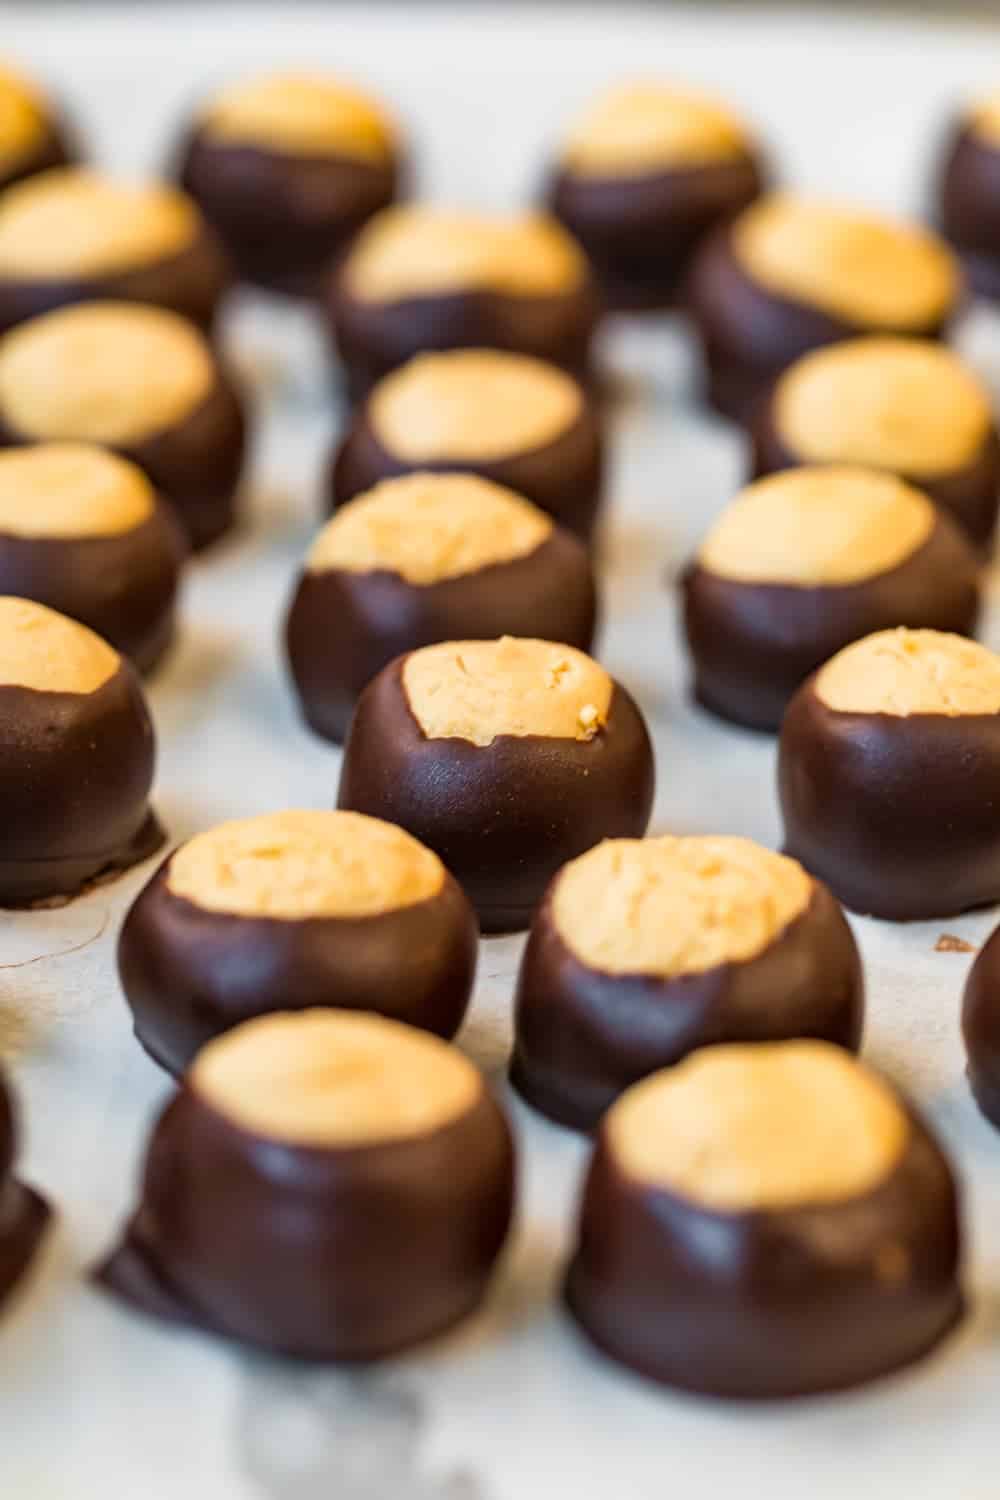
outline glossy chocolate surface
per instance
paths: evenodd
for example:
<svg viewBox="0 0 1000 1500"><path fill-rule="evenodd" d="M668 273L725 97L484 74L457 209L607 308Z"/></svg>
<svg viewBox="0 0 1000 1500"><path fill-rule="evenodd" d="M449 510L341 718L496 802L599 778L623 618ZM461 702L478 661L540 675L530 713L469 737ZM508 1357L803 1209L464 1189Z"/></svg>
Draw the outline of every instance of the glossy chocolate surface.
<svg viewBox="0 0 1000 1500"><path fill-rule="evenodd" d="M954 518L977 546L985 548L991 545L996 528L1000 503L1000 437L995 426L990 429L982 448L968 464L947 474L934 476L903 473L899 476L919 488ZM801 466L809 461L790 448L777 429L773 400L769 397L759 404L750 432L752 445L751 478L758 478L777 471Z"/></svg>
<svg viewBox="0 0 1000 1500"><path fill-rule="evenodd" d="M786 851L828 884L836 897L852 910L896 921L942 917L1000 900L1000 715L972 715L848 713L833 711L819 699L810 678L793 698L782 727L779 751L779 792L784 821Z"/></svg>
<svg viewBox="0 0 1000 1500"><path fill-rule="evenodd" d="M938 218L942 232L960 256L970 288L978 295L991 300L1000 300L1000 149L980 137L968 126L960 126L953 134L945 153L938 184Z"/></svg>
<svg viewBox="0 0 1000 1500"><path fill-rule="evenodd" d="M17 1143L17 1131L12 1101L2 1074L0 1074L0 1307L22 1277L39 1246L50 1219L50 1210L44 1199L31 1188L20 1182L13 1174Z"/></svg>
<svg viewBox="0 0 1000 1500"><path fill-rule="evenodd" d="M252 1134L231 1123L184 1083L155 1126L144 1169L140 1203L122 1243L97 1273L105 1286L145 1312L295 1357L314 1360L369 1360L389 1355L447 1329L480 1303L511 1223L514 1183L514 1149L509 1127L497 1103L485 1089L473 1109L430 1134L385 1144L337 1149L284 1144Z"/></svg>
<svg viewBox="0 0 1000 1500"><path fill-rule="evenodd" d="M693 693L703 706L723 718L757 730L777 732L789 702L803 681L846 645L878 630L903 625L973 635L980 607L977 558L956 528L944 516L938 518L927 541L897 567L850 585L808 586L747 582L714 574L695 562L684 577L686 635L694 667Z"/></svg>
<svg viewBox="0 0 1000 1500"><path fill-rule="evenodd" d="M150 303L181 314L210 332L218 307L231 282L229 263L213 231L204 226L189 245L169 256L132 269L89 276L28 278L0 275L0 333L55 308L82 302L109 300Z"/></svg>
<svg viewBox="0 0 1000 1500"><path fill-rule="evenodd" d="M687 306L701 341L707 372L706 398L721 414L749 425L775 378L792 362L813 349L869 332L871 328L823 312L818 308L769 291L744 270L735 256L728 227L722 228L707 240L693 263ZM927 337L940 337L946 328L945 320L923 327L908 327L898 332Z"/></svg>
<svg viewBox="0 0 1000 1500"><path fill-rule="evenodd" d="M383 445L373 427L365 407L360 408L334 455L328 482L329 510L333 510L383 480L419 471L450 473L470 472L510 488L548 513L563 526L587 542L592 535L602 497L605 465L602 425L592 398L586 397L579 419L563 434L548 444L498 459L460 462L446 457L413 463L398 457Z"/></svg>
<svg viewBox="0 0 1000 1500"><path fill-rule="evenodd" d="M864 1007L864 986L860 960L850 928L828 890L816 884L808 908L755 957L694 973L669 977L605 972L583 963L565 943L553 918L551 890L535 917L521 964L515 1002L515 1039L510 1081L527 1102L557 1122L579 1129L591 1129L622 1091L651 1073L679 1062L698 1047L721 1042L779 1041L807 1037L830 1041L853 1051L860 1045Z"/></svg>
<svg viewBox="0 0 1000 1500"><path fill-rule="evenodd" d="M3 837L0 858L0 906L18 906L53 897L73 895L95 878L126 868L151 854L163 843L163 833L148 806L155 756L152 724L134 669L124 659L115 674L91 693L45 692L14 685L0 686L0 807L3 811Z"/></svg>
<svg viewBox="0 0 1000 1500"><path fill-rule="evenodd" d="M596 594L592 569L582 544L557 528L533 553L428 585L415 585L392 571L355 572L338 569L301 573L286 625L288 659L304 718L317 733L338 743L345 738L357 698L371 679L389 662L408 651L447 640L492 639L507 634L555 640L589 652L596 622Z"/></svg>
<svg viewBox="0 0 1000 1500"><path fill-rule="evenodd" d="M479 290L444 292L389 301L367 301L353 296L336 273L329 282L324 302L325 314L344 368L350 397L360 401L380 378L419 353L460 348L491 348L532 355L560 366L584 380L589 379L591 344L601 307L595 286L587 279L564 293L525 295Z"/></svg>
<svg viewBox="0 0 1000 1500"><path fill-rule="evenodd" d="M435 896L376 916L296 919L256 918L205 909L173 892L168 885L169 859L141 892L125 919L118 946L119 973L140 1043L170 1073L181 1074L202 1045L233 1026L276 1009L290 1011L319 1006L376 1012L450 1039L462 1024L476 970L478 929L468 902L451 876Z"/></svg>
<svg viewBox="0 0 1000 1500"><path fill-rule="evenodd" d="M682 288L694 254L705 236L748 206L765 189L767 173L759 157L749 152L741 159L619 176L597 177L577 174L565 166L554 173L547 194L549 208L579 241L589 258L608 307L614 310L643 310L672 305Z"/></svg>
<svg viewBox="0 0 1000 1500"><path fill-rule="evenodd" d="M964 1306L958 1277L961 1245L956 1186L946 1158L923 1124L912 1116L910 1143L890 1175L870 1192L836 1203L744 1212L722 1212L626 1175L616 1160L605 1129L600 1134L584 1192L578 1245L565 1286L570 1310L589 1338L611 1358L656 1381L704 1394L735 1399L787 1398L840 1389L881 1377L927 1354L958 1322Z"/></svg>
<svg viewBox="0 0 1000 1500"><path fill-rule="evenodd" d="M982 948L970 970L964 991L962 1010L962 1028L967 1058L967 1072L972 1092L982 1113L996 1128L1000 1130L1000 929L996 929Z"/></svg>
<svg viewBox="0 0 1000 1500"><path fill-rule="evenodd" d="M174 637L176 596L187 544L171 509L158 498L152 515L126 532L80 537L33 537L0 533L0 594L21 596L40 602L90 627L126 656L142 673L153 669Z"/></svg>
<svg viewBox="0 0 1000 1500"><path fill-rule="evenodd" d="M639 837L646 831L654 793L653 754L645 724L633 700L619 684L614 687L606 726L589 741L500 734L485 748L458 738L427 739L409 706L402 681L403 657L380 672L360 697L345 748L337 806L397 822L436 852L467 892L485 932L511 931L527 926L549 880L561 865L606 837Z"/></svg>
<svg viewBox="0 0 1000 1500"><path fill-rule="evenodd" d="M138 441L107 446L142 468L156 490L170 503L194 551L206 547L230 529L236 519L236 494L241 476L248 437L246 412L237 387L220 362L216 365L215 383L209 394L184 417L161 430ZM0 409L0 447L20 446L37 442L37 436L20 431L7 423ZM74 439L74 433L59 434Z"/></svg>
<svg viewBox="0 0 1000 1500"><path fill-rule="evenodd" d="M334 155L298 155L249 144L215 139L202 128L195 128L181 149L177 172L180 185L196 200L205 218L220 237L240 278L273 290L298 296L315 296L321 292L324 272L343 255L356 233L372 215L397 199L403 170L397 161L378 163Z"/></svg>

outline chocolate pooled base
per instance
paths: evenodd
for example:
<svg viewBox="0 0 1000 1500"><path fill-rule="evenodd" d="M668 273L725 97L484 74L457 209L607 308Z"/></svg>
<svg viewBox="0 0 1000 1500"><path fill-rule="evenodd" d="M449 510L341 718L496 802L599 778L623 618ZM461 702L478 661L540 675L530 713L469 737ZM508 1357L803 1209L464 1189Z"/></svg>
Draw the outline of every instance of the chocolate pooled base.
<svg viewBox="0 0 1000 1500"><path fill-rule="evenodd" d="M443 473L471 472L508 488L528 499L585 542L590 540L596 523L604 486L604 459L601 423L593 402L588 396L578 418L566 432L545 445L496 459L478 460L427 459L416 464L396 457L380 441L364 407L360 408L334 456L327 485L327 508L330 512L382 481L420 471Z"/></svg>
<svg viewBox="0 0 1000 1500"><path fill-rule="evenodd" d="M286 295L311 298L320 296L325 276L370 217L396 200L404 173L399 162L374 163L331 154L297 154L269 150L264 147L214 139L202 128L195 128L181 146L176 173L179 183L194 199L224 245L240 279Z"/></svg>
<svg viewBox="0 0 1000 1500"><path fill-rule="evenodd" d="M985 549L992 545L1000 506L1000 436L992 425L980 451L963 467L946 474L929 476L904 474L899 475L924 492L958 523L976 546ZM760 405L751 429L752 457L750 479L756 479L781 470L800 467L810 462L787 445L777 429L773 400L767 400Z"/></svg>
<svg viewBox="0 0 1000 1500"><path fill-rule="evenodd" d="M600 312L599 296L589 279L565 293L523 295L477 290L446 292L379 302L353 297L341 277L335 275L329 282L323 305L336 350L343 365L350 399L360 402L378 380L419 353L464 348L490 348L532 355L564 368L585 383L591 380L591 345Z"/></svg>
<svg viewBox="0 0 1000 1500"><path fill-rule="evenodd" d="M521 964L515 1000L515 1043L510 1069L510 1082L529 1104L557 1122L579 1130L591 1130L622 1091L659 1069L676 1064L698 1047L725 1042L759 1042L812 1038L828 1041L855 1052L860 1045L864 1011L864 985L859 955L848 924L826 887L815 885L807 909L757 955L748 960L723 964L702 972L672 976L602 972L582 962L565 943L554 921L551 890L536 916Z"/></svg>
<svg viewBox="0 0 1000 1500"><path fill-rule="evenodd" d="M47 1203L35 1190L20 1182L13 1174L17 1135L12 1105L4 1080L0 1075L0 1310L33 1259L51 1219L51 1211Z"/></svg>
<svg viewBox="0 0 1000 1500"><path fill-rule="evenodd" d="M153 304L186 317L207 332L211 332L221 300L232 282L228 261L213 231L204 226L189 245L167 257L131 269L92 275L33 278L0 275L0 333L56 308L83 302L111 300Z"/></svg>
<svg viewBox="0 0 1000 1500"><path fill-rule="evenodd" d="M0 533L0 593L20 596L40 602L88 626L126 656L141 673L150 672L170 646L175 633L175 606L181 568L188 551L186 541L170 507L158 498L151 516L127 532L83 537L29 537Z"/></svg>
<svg viewBox="0 0 1000 1500"><path fill-rule="evenodd" d="M693 692L696 700L713 714L751 729L773 733L780 728L787 706L802 683L843 647L876 631L897 626L924 627L966 635L973 635L981 609L976 558L954 527L938 517L927 540L899 566L851 585L804 586L749 582L717 575L695 563L684 576L685 627L694 669Z"/></svg>
<svg viewBox="0 0 1000 1500"><path fill-rule="evenodd" d="M969 287L977 296L1000 302L1000 150L979 137L970 126L962 126L954 131L945 152L938 185L938 218L942 234L950 241L961 261Z"/></svg>
<svg viewBox="0 0 1000 1500"><path fill-rule="evenodd" d="M394 658L409 651L448 640L494 639L506 634L556 640L588 652L593 640L597 609L593 575L580 542L556 530L531 554L428 585L414 585L387 569L361 573L338 569L302 573L285 626L288 658L304 718L315 732L339 744L346 737L357 699L372 678Z"/></svg>
<svg viewBox="0 0 1000 1500"><path fill-rule="evenodd" d="M436 852L470 897L486 934L525 928L549 881L561 865L606 837L641 837L648 824L654 793L653 755L645 725L630 695L619 684L614 687L605 727L589 742L541 736L499 735L485 747L457 738L427 739L409 706L402 678L405 656L390 664L367 686L358 703L344 752L337 806L396 822Z"/></svg>
<svg viewBox="0 0 1000 1500"><path fill-rule="evenodd" d="M584 1192L578 1247L566 1281L567 1306L587 1336L612 1359L657 1382L710 1396L747 1400L800 1397L847 1388L882 1377L926 1355L960 1321L964 1305L959 1281L960 1233L955 1183L939 1147L919 1120L911 1116L911 1137L901 1160L882 1183L865 1194L838 1203L742 1212L722 1212L626 1175L601 1131Z"/></svg>
<svg viewBox="0 0 1000 1500"><path fill-rule="evenodd" d="M496 1102L485 1091L472 1110L424 1137L377 1145L331 1149L284 1144L242 1130L182 1085L154 1129L145 1167L140 1205L119 1248L96 1270L98 1281L142 1312L301 1359L358 1361L382 1358L438 1334L472 1312L482 1299L511 1222L515 1160L510 1130Z"/></svg>
<svg viewBox="0 0 1000 1500"><path fill-rule="evenodd" d="M126 918L118 944L118 971L132 1015L137 1039L153 1059L173 1075L180 1074L207 1041L241 1023L279 1008L286 1011L323 1007L374 1012L451 1039L462 1024L474 980L479 936L469 905L450 875L437 894L412 905L372 916L294 919L254 918L202 908L169 889L169 860L143 889Z"/></svg>
<svg viewBox="0 0 1000 1500"><path fill-rule="evenodd" d="M11 907L74 895L94 880L120 871L151 855L164 842L164 834L148 805L154 765L154 740L148 712L133 668L124 660L112 677L91 693L45 692L14 685L0 686L0 806L3 810L3 838L0 859L0 905Z"/></svg>
<svg viewBox="0 0 1000 1500"><path fill-rule="evenodd" d="M669 307L677 303L695 252L708 233L746 208L764 190L767 174L760 160L749 154L742 159L617 177L582 176L565 167L554 173L547 192L548 207L580 243L588 257L609 311L643 311Z"/></svg>
<svg viewBox="0 0 1000 1500"><path fill-rule="evenodd" d="M236 496L244 462L247 439L247 422L242 400L229 374L219 364L212 389L204 399L185 416L168 427L135 441L104 445L140 466L156 490L169 502L193 550L198 551L213 543L232 527L236 514ZM0 447L31 445L39 439L10 425L0 411ZM75 438L73 433L60 435Z"/></svg>
<svg viewBox="0 0 1000 1500"><path fill-rule="evenodd" d="M782 725L779 752L779 792L785 830L785 850L830 887L837 899L856 912L896 921L950 916L1000 900L1000 715L971 715L852 713L832 711L818 698L810 678L793 699Z"/></svg>

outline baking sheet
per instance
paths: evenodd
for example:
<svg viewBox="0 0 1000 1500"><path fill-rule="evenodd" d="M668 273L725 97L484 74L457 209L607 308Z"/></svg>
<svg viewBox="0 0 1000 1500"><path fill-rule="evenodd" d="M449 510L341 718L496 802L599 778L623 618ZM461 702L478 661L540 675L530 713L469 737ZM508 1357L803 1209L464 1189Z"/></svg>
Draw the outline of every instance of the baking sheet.
<svg viewBox="0 0 1000 1500"><path fill-rule="evenodd" d="M522 1212L510 1255L487 1307L453 1335L368 1374L298 1369L143 1322L88 1287L84 1273L111 1241L132 1200L142 1143L168 1086L133 1041L112 967L116 926L148 867L57 912L0 916L0 1038L25 1108L25 1170L59 1205L58 1227L35 1274L0 1326L0 1495L5 1500L476 1500L653 1500L766 1494L770 1500L842 1500L858 1488L874 1500L996 1500L1000 1374L1000 1140L976 1115L963 1081L956 1014L969 957L933 951L943 929L979 943L997 914L898 928L858 920L871 994L866 1054L916 1093L956 1155L967 1186L972 1312L962 1332L916 1371L855 1395L773 1408L721 1407L655 1390L598 1359L580 1340L556 1300L586 1146L511 1102L523 1160ZM3 47L62 89L99 157L124 169L158 164L185 107L210 81L249 67L308 61L342 68L379 87L413 129L424 186L451 201L510 203L532 191L549 140L590 91L615 75L657 71L718 85L759 120L788 179L904 210L918 205L937 127L954 97L997 81L998 31L991 23L871 20L826 9L695 7L300 6L3 6ZM181 643L151 690L161 749L157 804L174 840L219 820L283 805L331 805L340 757L299 726L281 668L277 630L293 574L317 518L319 462L342 418L309 320L261 298L244 298L229 321L229 345L255 385L260 427L244 531L190 570ZM776 844L772 743L713 723L688 705L671 580L700 533L738 484L746 456L733 430L692 408L692 350L669 319L612 333L607 356L626 379L614 422L613 500L604 563L607 622L600 655L641 701L654 731L659 772L655 830L739 832ZM488 940L463 1047L500 1080L509 1042L509 1001L521 940ZM981 315L963 336L978 359L1000 365L1000 326ZM986 637L1000 647L1000 619L992 609Z"/></svg>

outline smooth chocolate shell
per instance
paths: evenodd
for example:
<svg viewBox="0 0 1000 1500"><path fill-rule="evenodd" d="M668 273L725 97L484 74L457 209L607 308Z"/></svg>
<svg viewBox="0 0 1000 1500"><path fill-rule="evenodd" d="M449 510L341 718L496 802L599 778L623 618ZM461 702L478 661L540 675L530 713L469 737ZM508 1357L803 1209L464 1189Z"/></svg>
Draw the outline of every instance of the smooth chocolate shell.
<svg viewBox="0 0 1000 1500"><path fill-rule="evenodd" d="M175 631L175 606L182 565L187 553L187 544L171 508L158 498L149 518L124 533L79 537L31 537L0 533L0 594L21 596L40 602L88 626L131 660L140 672L150 672L170 645Z"/></svg>
<svg viewBox="0 0 1000 1500"><path fill-rule="evenodd" d="M787 366L813 349L872 331L869 327L829 315L818 308L769 291L742 268L733 250L730 225L712 234L695 257L686 304L700 339L707 369L706 398L721 414L748 425L771 385ZM921 328L910 326L897 332L935 338L943 335L948 319L941 319Z"/></svg>
<svg viewBox="0 0 1000 1500"><path fill-rule="evenodd" d="M782 726L779 749L779 792L785 828L785 850L830 887L841 903L858 912L894 921L948 916L1000 900L1000 715L912 714L906 717L875 713L848 713L831 710L818 697L810 678L793 699Z"/></svg>
<svg viewBox="0 0 1000 1500"><path fill-rule="evenodd" d="M328 510L333 510L382 481L416 472L471 472L515 491L553 517L558 523L587 542L592 536L603 494L605 465L602 425L592 398L586 397L579 417L567 431L547 444L499 459L475 461L441 458L412 463L396 456L381 443L364 407L360 408L334 455L327 486Z"/></svg>
<svg viewBox="0 0 1000 1500"><path fill-rule="evenodd" d="M971 968L965 985L962 1008L962 1029L967 1057L967 1069L970 1086L981 1112L996 1128L1000 1130L1000 929L996 929L982 948Z"/></svg>
<svg viewBox="0 0 1000 1500"><path fill-rule="evenodd" d="M390 301L368 301L352 296L343 277L335 273L329 282L324 302L325 316L345 370L349 395L360 401L380 378L419 353L460 348L491 348L532 355L557 364L587 382L590 377L591 344L600 309L596 288L588 278L564 293L524 295L474 290L416 296Z"/></svg>
<svg viewBox="0 0 1000 1500"><path fill-rule="evenodd" d="M171 891L168 881L169 859L140 893L125 919L118 945L118 971L140 1043L153 1058L174 1075L182 1072L205 1042L241 1023L274 1010L293 1011L318 1006L375 1012L451 1039L462 1023L473 986L478 948L478 929L468 902L450 875L436 895L413 905L371 916L297 919L256 918L205 909Z"/></svg>
<svg viewBox="0 0 1000 1500"><path fill-rule="evenodd" d="M863 1195L838 1203L749 1212L721 1212L628 1176L616 1161L605 1130L601 1132L584 1191L578 1246L565 1284L569 1309L588 1337L611 1358L658 1382L703 1394L740 1400L797 1397L850 1387L891 1373L928 1353L957 1323L964 1309L959 1277L961 1242L956 1185L944 1154L922 1123L911 1116L911 1139L901 1159L884 1182Z"/></svg>
<svg viewBox="0 0 1000 1500"><path fill-rule="evenodd" d="M125 868L148 856L163 843L163 833L147 805L154 772L155 747L151 721L134 669L124 659L113 676L91 693L45 692L19 686L0 686L0 806L3 810L3 834L0 855L0 905L17 906L52 897L73 895L96 877Z"/></svg>
<svg viewBox="0 0 1000 1500"><path fill-rule="evenodd" d="M231 528L236 518L236 498L247 446L247 416L236 385L222 365L217 363L214 384L206 397L180 420L136 442L104 445L138 465L173 509L193 550L200 550L215 541ZM0 447L32 445L38 436L25 433L9 424L0 410Z"/></svg>
<svg viewBox="0 0 1000 1500"><path fill-rule="evenodd" d="M108 1288L148 1313L299 1358L315 1360L368 1360L387 1356L447 1329L481 1302L510 1225L514 1185L514 1147L505 1117L488 1091L464 1116L424 1137L367 1147L320 1149L279 1143L237 1128L184 1084L155 1126L145 1166L140 1204L122 1243L97 1273Z"/></svg>
<svg viewBox="0 0 1000 1500"><path fill-rule="evenodd" d="M0 191L23 181L43 171L76 163L80 158L80 151L71 129L61 118L53 116L46 122L45 133L32 149L10 162L5 170L0 170Z"/></svg>
<svg viewBox="0 0 1000 1500"><path fill-rule="evenodd" d="M189 245L174 254L131 269L89 276L28 278L0 275L0 334L34 317L64 306L84 302L110 300L153 304L178 313L211 332L220 303L231 282L230 265L214 232L204 225Z"/></svg>
<svg viewBox="0 0 1000 1500"><path fill-rule="evenodd" d="M247 144L216 140L202 128L195 128L181 148L177 170L179 183L198 204L204 216L222 241L240 278L288 295L319 296L325 271L344 254L356 234L373 214L390 205L398 196L402 171L399 161L370 162L332 154L297 155Z"/></svg>
<svg viewBox="0 0 1000 1500"><path fill-rule="evenodd" d="M954 130L947 146L939 173L937 215L942 233L952 244L961 259L968 283L974 293L989 300L1000 300L1000 150L978 136L974 129L965 124Z"/></svg>
<svg viewBox="0 0 1000 1500"><path fill-rule="evenodd" d="M345 738L357 699L368 682L394 658L406 652L448 640L493 639L506 634L556 640L589 652L593 639L597 607L593 574L584 547L574 538L557 529L531 554L428 585L415 585L387 569L361 573L337 569L301 573L286 624L286 645L291 672L306 722L321 735L338 743Z"/></svg>
<svg viewBox="0 0 1000 1500"><path fill-rule="evenodd" d="M551 889L535 917L520 968L515 1001L515 1040L510 1072L512 1084L528 1103L557 1122L577 1129L590 1130L623 1090L661 1068L676 1064L697 1048L714 1043L821 1039L856 1052L862 1037L865 989L859 954L847 921L826 888L816 883L807 909L755 957L691 974L670 977L606 972L583 963L566 944L554 921Z"/></svg>
<svg viewBox="0 0 1000 1500"><path fill-rule="evenodd" d="M642 716L626 690L615 684L605 727L589 741L500 734L485 748L458 738L427 739L411 711L402 679L405 656L384 667L359 698L344 753L337 806L396 822L435 851L459 881L475 907L484 933L525 928L549 881L561 865L605 838L643 836L652 810L655 777L652 749Z"/></svg>
<svg viewBox="0 0 1000 1500"><path fill-rule="evenodd" d="M748 206L765 188L768 173L754 152L731 161L672 168L642 174L604 177L581 176L564 166L553 174L547 193L548 207L583 246L610 310L651 310L672 305L678 298L695 252L705 236Z"/></svg>
<svg viewBox="0 0 1000 1500"><path fill-rule="evenodd" d="M12 1102L2 1074L0 1074L0 1308L24 1273L35 1254L50 1220L51 1212L46 1202L36 1191L20 1182L13 1174L17 1140L17 1131Z"/></svg>
<svg viewBox="0 0 1000 1500"><path fill-rule="evenodd" d="M947 474L934 476L904 473L898 476L920 489L956 520L977 547L987 548L992 544L1000 507L1000 435L992 425L980 450L966 465ZM751 478L755 479L782 470L803 466L811 462L790 447L778 431L773 396L769 395L758 407L751 429Z"/></svg>
<svg viewBox="0 0 1000 1500"><path fill-rule="evenodd" d="M854 584L830 586L801 586L744 582L712 573L696 562L684 576L685 630L694 668L693 693L698 702L718 716L755 730L778 731L788 704L802 683L843 647L876 631L897 626L923 627L972 636L979 616L980 598L977 559L955 526L941 515L926 541L897 567Z"/></svg>

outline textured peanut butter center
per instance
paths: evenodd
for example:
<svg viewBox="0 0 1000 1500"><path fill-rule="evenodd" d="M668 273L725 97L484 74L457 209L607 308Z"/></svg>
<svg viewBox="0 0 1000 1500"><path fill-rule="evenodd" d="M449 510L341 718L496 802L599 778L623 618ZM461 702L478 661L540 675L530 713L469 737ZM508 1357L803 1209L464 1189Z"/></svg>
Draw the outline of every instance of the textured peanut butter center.
<svg viewBox="0 0 1000 1500"><path fill-rule="evenodd" d="M984 646L960 636L936 631L899 628L870 635L839 652L821 670L815 682L815 693L828 708L842 712L877 713L905 717L916 713L950 716L1000 714L1000 658Z"/></svg>
<svg viewBox="0 0 1000 1500"><path fill-rule="evenodd" d="M529 296L561 294L576 288L586 275L582 252L556 221L542 215L491 216L454 212L422 206L402 206L384 210L362 231L345 267L345 282L350 293L362 301L380 302L470 290Z"/></svg>
<svg viewBox="0 0 1000 1500"><path fill-rule="evenodd" d="M554 525L546 514L508 489L469 474L416 474L382 482L375 489L343 506L321 531L308 554L307 571L319 573L333 569L359 573L385 569L420 587L530 555L550 537Z"/></svg>
<svg viewBox="0 0 1000 1500"><path fill-rule="evenodd" d="M612 1151L623 1170L631 1176L720 1212L749 1212L838 1203L866 1195L886 1181L905 1153L911 1127L889 1086L841 1049L820 1041L769 1044L712 1046L630 1088L610 1110L606 1126Z"/></svg>
<svg viewBox="0 0 1000 1500"><path fill-rule="evenodd" d="M43 605L18 597L0 596L0 686L17 686L44 692L88 694L98 689L114 675L121 663L118 653L90 629Z"/></svg>
<svg viewBox="0 0 1000 1500"><path fill-rule="evenodd" d="M223 824L190 840L173 855L168 868L167 885L174 894L208 910L249 917L288 919L373 916L422 902L437 894L444 883L444 868L437 856L399 827L365 815L336 811L291 810Z"/></svg>
<svg viewBox="0 0 1000 1500"><path fill-rule="evenodd" d="M874 329L919 330L941 321L957 299L960 283L956 262L941 240L930 232L824 201L787 194L771 194L746 210L734 224L732 244L742 269L772 293L817 308L831 316Z"/></svg>
<svg viewBox="0 0 1000 1500"><path fill-rule="evenodd" d="M579 418L583 403L580 388L572 378L554 367L531 357L485 350L464 350L419 356L382 380L368 402L367 415L378 439L391 454L412 464L439 460L486 461L532 451L558 440Z"/></svg>
<svg viewBox="0 0 1000 1500"><path fill-rule="evenodd" d="M0 67L0 168L11 169L38 146L46 134L48 119L48 110L44 101L33 85L6 67Z"/></svg>
<svg viewBox="0 0 1000 1500"><path fill-rule="evenodd" d="M184 319L168 311L132 303L94 302L63 308L27 322L0 339L0 409L7 424L22 434L37 438L133 444L182 420L209 395L216 377L211 356L202 335Z"/></svg>
<svg viewBox="0 0 1000 1500"><path fill-rule="evenodd" d="M289 1144L331 1149L374 1146L421 1138L455 1122L472 1111L484 1094L480 1073L458 1050L428 1033L370 1014L318 1009L296 1013L278 1013L250 1021L208 1043L197 1056L187 1080L200 1098L236 1125L261 1136Z"/></svg>
<svg viewBox="0 0 1000 1500"><path fill-rule="evenodd" d="M85 168L67 167L51 169L5 191L0 207L0 275L33 280L96 276L137 268L173 256L192 243L200 227L200 218L192 202L182 193L164 184L133 184L111 179Z"/></svg>
<svg viewBox="0 0 1000 1500"><path fill-rule="evenodd" d="M635 82L611 89L595 101L570 134L563 153L564 164L576 175L597 178L636 175L674 168L694 167L732 161L745 155L749 144L747 131L736 115L711 96L652 82Z"/></svg>
<svg viewBox="0 0 1000 1500"><path fill-rule="evenodd" d="M698 557L701 566L717 576L744 582L810 587L848 585L872 578L899 566L926 542L935 524L936 509L924 495L893 476L874 470L844 466L787 470L751 484L728 506L707 536Z"/></svg>
<svg viewBox="0 0 1000 1500"><path fill-rule="evenodd" d="M580 961L594 969L619 974L647 974L668 978L752 959L769 947L809 905L813 882L798 863L741 837L665 837L607 840L565 866L555 882L552 901L553 922L564 943Z"/></svg>
<svg viewBox="0 0 1000 1500"><path fill-rule="evenodd" d="M774 422L781 441L799 458L809 462L841 462L865 464L916 477L932 478L964 468L978 456L989 434L991 421L990 396L980 381L952 351L937 342L917 339L875 337L850 340L810 353L793 365L779 380L774 397Z"/></svg>
<svg viewBox="0 0 1000 1500"><path fill-rule="evenodd" d="M572 647L534 639L504 637L498 640L450 642L427 647L409 654L403 666L402 683L410 709L427 739L460 738L482 747L490 744L497 736L536 736L589 742L606 725L613 689L612 679L593 659Z"/></svg>
<svg viewBox="0 0 1000 1500"><path fill-rule="evenodd" d="M974 105L969 115L969 124L973 133L987 144L1000 149L1000 91L981 100Z"/></svg>
<svg viewBox="0 0 1000 1500"><path fill-rule="evenodd" d="M238 82L218 93L202 115L203 130L208 138L229 143L254 146L282 153L302 155L332 155L382 163L392 154L394 129L377 104L364 93L333 76L302 73L268 75Z"/></svg>
<svg viewBox="0 0 1000 1500"><path fill-rule="evenodd" d="M72 443L54 443L0 451L0 534L30 538L81 538L122 534L140 526L154 511L154 493L145 475L134 464L98 447Z"/></svg>

